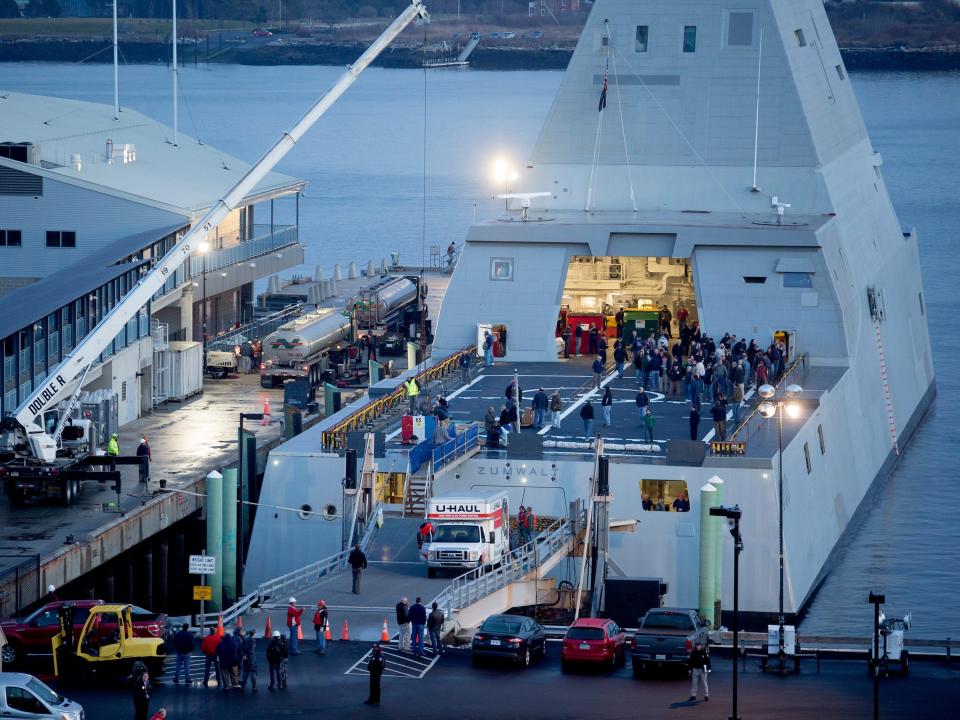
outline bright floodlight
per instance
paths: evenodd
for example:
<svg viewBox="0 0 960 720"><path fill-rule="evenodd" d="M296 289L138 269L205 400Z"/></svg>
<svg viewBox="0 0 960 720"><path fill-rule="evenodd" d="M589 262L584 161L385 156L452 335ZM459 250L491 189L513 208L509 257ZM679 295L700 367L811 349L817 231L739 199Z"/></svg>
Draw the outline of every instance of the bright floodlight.
<svg viewBox="0 0 960 720"><path fill-rule="evenodd" d="M768 384L764 384L759 387L757 392L761 397L766 399L772 397L775 393L775 389L772 385Z"/></svg>
<svg viewBox="0 0 960 720"><path fill-rule="evenodd" d="M795 403L786 403L785 407L787 414L792 418L797 418L800 414L800 408L799 404Z"/></svg>
<svg viewBox="0 0 960 720"><path fill-rule="evenodd" d="M764 402L759 405L758 410L763 417L768 418L772 417L776 411L776 406L772 403L768 402Z"/></svg>
<svg viewBox="0 0 960 720"><path fill-rule="evenodd" d="M508 160L502 157L500 157L494 160L492 167L492 175L494 180L498 183L505 183L515 181L518 177L517 171L513 168Z"/></svg>
<svg viewBox="0 0 960 720"><path fill-rule="evenodd" d="M199 252L203 253L207 253L210 248L210 244L206 241L201 241L198 245Z"/></svg>

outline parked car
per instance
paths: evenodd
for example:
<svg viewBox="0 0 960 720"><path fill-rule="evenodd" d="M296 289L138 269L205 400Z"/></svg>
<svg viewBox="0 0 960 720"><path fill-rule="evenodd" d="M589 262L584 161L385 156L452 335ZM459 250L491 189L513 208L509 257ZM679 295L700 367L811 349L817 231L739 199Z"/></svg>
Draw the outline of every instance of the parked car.
<svg viewBox="0 0 960 720"><path fill-rule="evenodd" d="M104 604L103 600L76 600L76 601L55 601L46 604L24 618L0 621L0 626L8 643L0 650L4 666L17 664L32 655L51 655L51 639L59 632L58 610L60 606L70 602L76 607L73 621L75 637L79 635L92 607ZM133 633L135 637L156 638L163 638L167 620L166 613L154 613L133 605ZM104 624L101 629L101 636L106 636L116 631L116 627Z"/></svg>
<svg viewBox="0 0 960 720"><path fill-rule="evenodd" d="M404 335L391 331L383 334L380 338L378 344L380 353L384 355L403 355L406 351L406 339Z"/></svg>
<svg viewBox="0 0 960 720"><path fill-rule="evenodd" d="M258 29L254 29L252 33L254 37L271 37L274 35L271 31L264 29Z"/></svg>
<svg viewBox="0 0 960 720"><path fill-rule="evenodd" d="M471 39L478 40L482 37L481 33L477 32L473 32L469 35Z"/></svg>
<svg viewBox="0 0 960 720"><path fill-rule="evenodd" d="M646 668L653 666L686 666L696 643L700 642L706 647L709 641L707 624L696 611L676 608L656 608L648 611L642 619L631 645L632 670L635 677L639 677Z"/></svg>
<svg viewBox="0 0 960 720"><path fill-rule="evenodd" d="M35 677L26 673L0 672L0 717L27 718L42 720L86 720L83 706L60 695Z"/></svg>
<svg viewBox="0 0 960 720"><path fill-rule="evenodd" d="M526 668L534 658L545 656L546 636L543 627L531 619L521 616L504 614L491 616L485 620L474 636L472 643L472 660L475 665L480 659L485 657L510 659Z"/></svg>
<svg viewBox="0 0 960 720"><path fill-rule="evenodd" d="M511 31L501 32L500 37L504 39L511 39L516 37L516 33Z"/></svg>
<svg viewBox="0 0 960 720"><path fill-rule="evenodd" d="M568 629L561 646L561 669L567 671L573 663L597 663L605 665L611 670L625 663L626 643L626 634L613 620L598 618L580 618Z"/></svg>
<svg viewBox="0 0 960 720"><path fill-rule="evenodd" d="M498 39L502 37L501 33L499 32L493 32L488 35L488 38L493 39Z"/></svg>

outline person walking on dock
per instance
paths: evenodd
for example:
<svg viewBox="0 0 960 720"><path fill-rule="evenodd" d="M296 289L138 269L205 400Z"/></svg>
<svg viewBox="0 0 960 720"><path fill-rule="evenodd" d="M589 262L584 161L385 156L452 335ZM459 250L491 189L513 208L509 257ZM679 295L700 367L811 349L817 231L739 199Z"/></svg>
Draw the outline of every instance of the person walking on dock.
<svg viewBox="0 0 960 720"><path fill-rule="evenodd" d="M325 601L321 599L317 603L317 608L314 614L313 622L317 646L314 652L322 655L326 653L326 633L329 626L329 616Z"/></svg>
<svg viewBox="0 0 960 720"><path fill-rule="evenodd" d="M385 661L379 643L375 643L371 652L367 665L367 671L369 675L369 692L368 699L363 703L373 706L379 706L381 697L381 677L385 668Z"/></svg>
<svg viewBox="0 0 960 720"><path fill-rule="evenodd" d="M549 405L549 399L545 392L543 387L540 387L536 394L534 395L532 403L534 412L534 427L538 430L542 429L544 421L544 417Z"/></svg>
<svg viewBox="0 0 960 720"><path fill-rule="evenodd" d="M493 406L489 406L485 418L486 443L487 447L494 448L499 447L499 428Z"/></svg>
<svg viewBox="0 0 960 720"><path fill-rule="evenodd" d="M701 642L698 641L689 659L688 665L691 671L691 689L688 701L695 702L697 697L697 687L699 683L702 688L705 702L709 700L709 690L707 676L710 671L710 660L709 656L705 651Z"/></svg>
<svg viewBox="0 0 960 720"><path fill-rule="evenodd" d="M575 329L575 357L581 357L582 353L582 341L583 331L582 327L579 323Z"/></svg>
<svg viewBox="0 0 960 720"><path fill-rule="evenodd" d="M640 426L643 428L646 411L649 405L649 396L647 395L644 387L640 387L635 398L635 402L638 409Z"/></svg>
<svg viewBox="0 0 960 720"><path fill-rule="evenodd" d="M594 388L600 388L604 369L604 364L600 356L598 354L592 364L592 367L594 383Z"/></svg>
<svg viewBox="0 0 960 720"><path fill-rule="evenodd" d="M189 623L184 623L181 628L174 636L173 643L176 654L175 676L173 682L178 685L181 668L184 668L185 680L188 684L192 682L190 674L190 656L194 649L194 640L193 635L189 632Z"/></svg>
<svg viewBox="0 0 960 720"><path fill-rule="evenodd" d="M603 419L603 426L608 427L612 424L612 408L613 400L611 388L607 386L601 400L601 408Z"/></svg>
<svg viewBox="0 0 960 720"><path fill-rule="evenodd" d="M402 597L396 606L396 617L399 630L398 641L398 649L402 652L409 652L411 649L411 623L409 613L409 606L407 597Z"/></svg>
<svg viewBox="0 0 960 720"><path fill-rule="evenodd" d="M698 429L700 421L700 411L698 406L694 404L691 404L689 420L690 434L690 439L694 441L698 440Z"/></svg>
<svg viewBox="0 0 960 720"><path fill-rule="evenodd" d="M715 400L711 410L711 415L714 422L715 440L722 441L726 439L726 406L722 395Z"/></svg>
<svg viewBox="0 0 960 720"><path fill-rule="evenodd" d="M486 367L491 367L494 365L493 356L493 339L489 331L484 331L484 339L482 347L484 355L484 363Z"/></svg>
<svg viewBox="0 0 960 720"><path fill-rule="evenodd" d="M225 691L231 689L239 688L239 648L234 635L228 633L222 637L217 647L217 656L219 661L221 676L223 680L221 689Z"/></svg>
<svg viewBox="0 0 960 720"><path fill-rule="evenodd" d="M298 643L299 641L298 635L301 627L301 619L305 609L297 607L295 597L291 597L288 602L288 606L286 612L286 624L289 630L290 636L290 654L295 656L300 654Z"/></svg>
<svg viewBox="0 0 960 720"><path fill-rule="evenodd" d="M119 439L118 433L113 433L108 443L107 452L107 456L119 456L120 452L119 443Z"/></svg>
<svg viewBox="0 0 960 720"><path fill-rule="evenodd" d="M418 597L415 603L410 606L410 623L413 627L413 654L420 658L423 654L423 633L427 626L427 610L423 605L423 599Z"/></svg>
<svg viewBox="0 0 960 720"><path fill-rule="evenodd" d="M253 692L257 692L257 668L256 645L255 630L248 630L240 646L241 667L242 673L240 681L241 689L245 689L248 681L249 680Z"/></svg>
<svg viewBox="0 0 960 720"><path fill-rule="evenodd" d="M656 419L649 407L647 407L643 420L644 420L643 426L645 434L645 438L648 444L652 445L654 441L653 434L654 436L654 430Z"/></svg>
<svg viewBox="0 0 960 720"><path fill-rule="evenodd" d="M367 568L367 559L358 542L348 557L348 563L350 564L352 572L352 590L353 594L360 594L360 583L362 571Z"/></svg>
<svg viewBox="0 0 960 720"><path fill-rule="evenodd" d="M584 431L584 436L588 441L592 436L592 432L594 420L594 410L591 402L588 399L581 409L580 414L583 423Z"/></svg>
<svg viewBox="0 0 960 720"><path fill-rule="evenodd" d="M430 636L431 648L435 655L444 655L445 651L442 644L441 635L445 618L443 611L439 609L437 602L433 602L431 611L427 619L427 628Z"/></svg>
<svg viewBox="0 0 960 720"><path fill-rule="evenodd" d="M266 653L269 669L269 673L270 677L268 689L273 691L275 687L282 687L281 680L281 665L283 658L283 644L280 631L273 631L271 641L267 648Z"/></svg>
<svg viewBox="0 0 960 720"><path fill-rule="evenodd" d="M208 688L211 666L215 673L218 685L224 685L219 660L217 653L217 649L221 641L220 636L216 634L216 628L210 628L207 635L201 643L201 650L205 657L205 666L203 686Z"/></svg>
<svg viewBox="0 0 960 720"><path fill-rule="evenodd" d="M466 385L472 381L471 374L471 370L472 358L470 352L465 349L460 355L458 359L458 366L460 370L462 382Z"/></svg>
<svg viewBox="0 0 960 720"><path fill-rule="evenodd" d="M561 421L560 416L563 407L563 403L559 389L556 389L551 396L550 401L550 413L551 411L550 424L555 428L560 428Z"/></svg>

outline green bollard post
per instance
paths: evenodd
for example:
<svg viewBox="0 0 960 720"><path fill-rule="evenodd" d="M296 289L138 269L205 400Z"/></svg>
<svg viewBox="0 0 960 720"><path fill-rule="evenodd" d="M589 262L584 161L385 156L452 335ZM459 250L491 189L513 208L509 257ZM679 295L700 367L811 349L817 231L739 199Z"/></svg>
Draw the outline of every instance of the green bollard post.
<svg viewBox="0 0 960 720"><path fill-rule="evenodd" d="M716 504L716 488L708 483L700 489L700 554L699 577L699 601L698 608L701 615L709 621L713 617L714 607L715 584L716 538L714 519L709 514L709 509Z"/></svg>
<svg viewBox="0 0 960 720"><path fill-rule="evenodd" d="M238 496L237 469L227 469L223 471L222 488L222 553L223 559L221 564L222 584L225 606L232 604L237 598L237 524Z"/></svg>
<svg viewBox="0 0 960 720"><path fill-rule="evenodd" d="M212 598L209 604L209 610L216 612L222 608L222 550L223 528L222 518L223 508L223 477L218 471L212 471L206 477L206 503L205 507L206 517L206 553L216 558L215 573L206 577L207 583L212 589Z"/></svg>
<svg viewBox="0 0 960 720"><path fill-rule="evenodd" d="M715 611L713 615L714 619L713 627L720 627L721 623L723 556L723 534L725 526L725 519L718 517L713 517L715 542L715 558L714 563L715 579L714 602ZM707 481L715 487L716 493L714 501L716 505L724 505L724 481L718 476L714 475Z"/></svg>

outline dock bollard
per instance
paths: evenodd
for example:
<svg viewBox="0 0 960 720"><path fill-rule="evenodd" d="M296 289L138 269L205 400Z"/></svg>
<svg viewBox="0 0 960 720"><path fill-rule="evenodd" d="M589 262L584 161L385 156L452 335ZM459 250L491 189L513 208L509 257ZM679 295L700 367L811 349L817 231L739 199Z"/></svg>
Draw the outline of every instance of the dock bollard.
<svg viewBox="0 0 960 720"><path fill-rule="evenodd" d="M381 263L380 270L380 274L384 276L388 274L388 267L387 263L386 258L382 258Z"/></svg>
<svg viewBox="0 0 960 720"><path fill-rule="evenodd" d="M340 264L335 264L334 267L332 278L334 281L338 281L342 279L342 272Z"/></svg>
<svg viewBox="0 0 960 720"><path fill-rule="evenodd" d="M713 627L721 626L722 585L722 574L723 566L722 557L724 520L719 517L713 517L714 530L715 556L714 565L714 605L715 610ZM717 489L714 501L714 505L724 505L724 482L719 476L714 475L707 481Z"/></svg>
<svg viewBox="0 0 960 720"><path fill-rule="evenodd" d="M315 282L323 282L325 273L322 265L315 265L314 276L313 278Z"/></svg>
<svg viewBox="0 0 960 720"><path fill-rule="evenodd" d="M714 519L709 515L709 508L716 505L716 489L712 484L708 483L700 489L700 556L699 579L699 605L698 609L702 617L709 618L713 617L715 584L715 563L716 559L715 544L716 539Z"/></svg>
<svg viewBox="0 0 960 720"><path fill-rule="evenodd" d="M350 262L348 270L348 279L357 279L359 276L359 270L356 262Z"/></svg>

